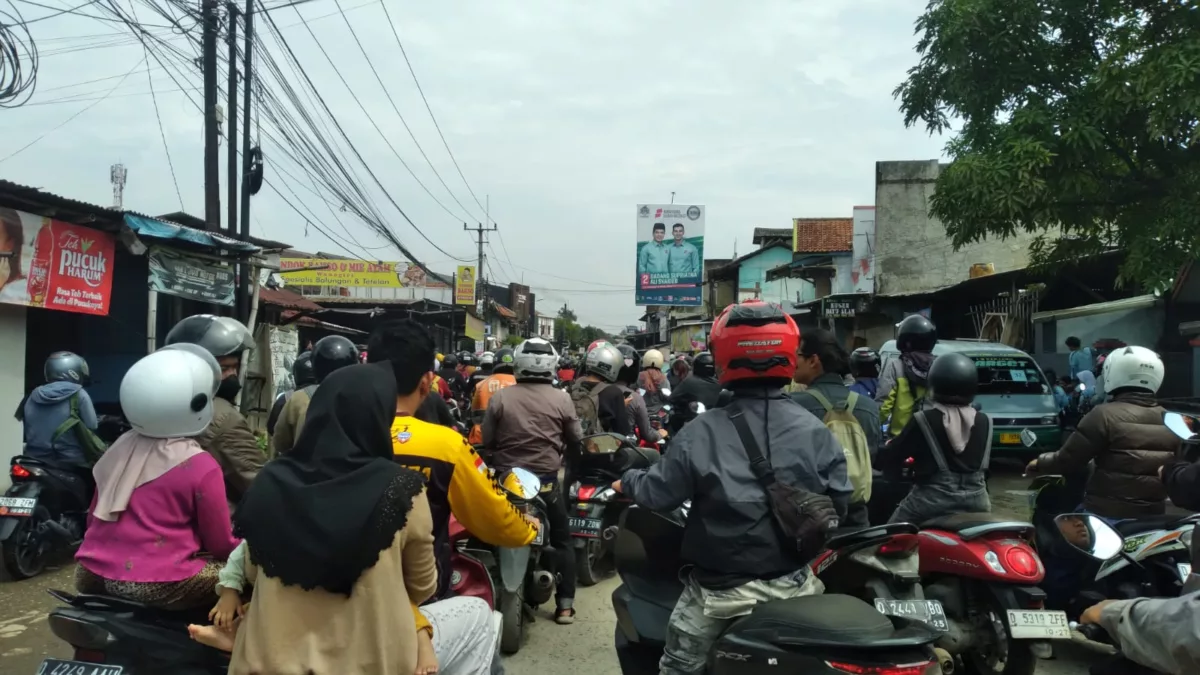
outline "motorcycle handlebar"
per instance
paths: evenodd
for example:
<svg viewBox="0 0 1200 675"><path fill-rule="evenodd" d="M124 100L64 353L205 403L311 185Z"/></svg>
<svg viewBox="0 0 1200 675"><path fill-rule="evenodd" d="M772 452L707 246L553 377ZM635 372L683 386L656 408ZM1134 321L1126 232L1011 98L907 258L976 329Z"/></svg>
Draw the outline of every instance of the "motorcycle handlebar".
<svg viewBox="0 0 1200 675"><path fill-rule="evenodd" d="M1076 630L1088 640L1094 642L1104 644L1112 644L1111 638L1103 627L1095 624L1080 624L1073 622L1069 626L1074 630Z"/></svg>

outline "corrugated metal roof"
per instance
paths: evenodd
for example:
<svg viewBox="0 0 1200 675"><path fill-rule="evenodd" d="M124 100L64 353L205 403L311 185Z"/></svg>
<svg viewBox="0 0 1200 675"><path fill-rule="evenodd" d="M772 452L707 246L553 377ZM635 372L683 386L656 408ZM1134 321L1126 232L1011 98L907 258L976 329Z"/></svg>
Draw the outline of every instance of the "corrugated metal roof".
<svg viewBox="0 0 1200 675"><path fill-rule="evenodd" d="M849 252L853 250L853 218L795 218L793 221L795 252L802 253Z"/></svg>
<svg viewBox="0 0 1200 675"><path fill-rule="evenodd" d="M753 232L752 244L757 245L761 244L764 240L771 239L791 240L793 235L793 230L790 228L758 228L756 227Z"/></svg>
<svg viewBox="0 0 1200 675"><path fill-rule="evenodd" d="M308 311L323 311L323 307L300 294L285 288L272 288L264 286L259 289L260 302L271 305L293 310Z"/></svg>

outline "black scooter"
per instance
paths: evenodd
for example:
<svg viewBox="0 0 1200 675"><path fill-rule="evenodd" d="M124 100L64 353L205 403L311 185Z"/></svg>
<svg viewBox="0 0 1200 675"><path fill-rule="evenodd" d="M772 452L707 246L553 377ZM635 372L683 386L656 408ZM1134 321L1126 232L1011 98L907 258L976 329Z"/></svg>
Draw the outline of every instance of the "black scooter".
<svg viewBox="0 0 1200 675"><path fill-rule="evenodd" d="M857 673L929 675L940 672L932 644L939 634L927 625L885 616L864 601L845 595L819 595L764 603L749 615L736 620L721 636L708 656L709 675L746 675L762 672L779 672L842 675ZM668 621L683 588L679 578L681 563L679 556L687 507L670 514L657 514L634 506L625 511L616 543L616 564L623 584L614 591L612 600L617 619L614 642L623 675L658 674Z"/></svg>
<svg viewBox="0 0 1200 675"><path fill-rule="evenodd" d="M0 499L0 554L6 571L12 579L21 580L39 575L54 556L80 544L85 530L87 513L94 490L94 480L86 467L62 467L26 456L12 457L10 468L11 486Z"/></svg>

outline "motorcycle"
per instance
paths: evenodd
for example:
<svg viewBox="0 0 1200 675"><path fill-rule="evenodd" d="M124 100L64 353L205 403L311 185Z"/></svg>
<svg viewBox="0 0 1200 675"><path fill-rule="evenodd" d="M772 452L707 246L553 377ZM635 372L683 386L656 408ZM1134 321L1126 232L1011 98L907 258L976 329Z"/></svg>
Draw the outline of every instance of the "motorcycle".
<svg viewBox="0 0 1200 675"><path fill-rule="evenodd" d="M612 545L618 530L619 518L630 501L613 490L611 486L628 469L647 468L659 459L659 453L636 446L628 439L617 434L605 433L584 438L581 444L583 448L568 495L570 506L568 511L572 542L575 548L577 578L580 585L592 586L612 572Z"/></svg>
<svg viewBox="0 0 1200 675"><path fill-rule="evenodd" d="M464 526L452 515L449 522L449 538L451 546L451 590L455 596L477 597L486 601L491 609L496 610L495 589L486 566L480 558L481 551L474 551L468 548L471 536Z"/></svg>
<svg viewBox="0 0 1200 675"><path fill-rule="evenodd" d="M733 621L719 638L708 656L710 675L739 675L762 671L838 675L869 673L876 675L934 675L940 672L932 646L938 632L926 624L885 616L869 604L851 596L828 594L773 601L758 605L749 615ZM622 675L646 675L659 672L658 665L663 649L669 617L684 587L679 577L682 565L679 555L688 505L669 514L659 514L633 506L624 512L616 540L615 559L622 584L613 592L612 600L617 619L614 640Z"/></svg>
<svg viewBox="0 0 1200 675"><path fill-rule="evenodd" d="M0 499L0 557L9 576L17 580L28 579L41 573L53 556L73 548L81 542L86 528L87 514L95 487L89 470L85 468L65 468L26 456L13 457L10 466L11 486Z"/></svg>

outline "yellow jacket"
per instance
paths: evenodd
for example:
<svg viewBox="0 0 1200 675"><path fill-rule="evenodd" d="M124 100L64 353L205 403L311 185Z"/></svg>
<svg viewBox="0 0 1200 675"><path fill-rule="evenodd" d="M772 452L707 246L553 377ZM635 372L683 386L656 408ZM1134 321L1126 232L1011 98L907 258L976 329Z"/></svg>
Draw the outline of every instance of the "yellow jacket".
<svg viewBox="0 0 1200 675"><path fill-rule="evenodd" d="M880 421L888 424L888 435L897 438L911 419L918 402L925 398L926 388L921 386L911 387L907 377L901 376L896 380L896 384L887 395L880 406Z"/></svg>

